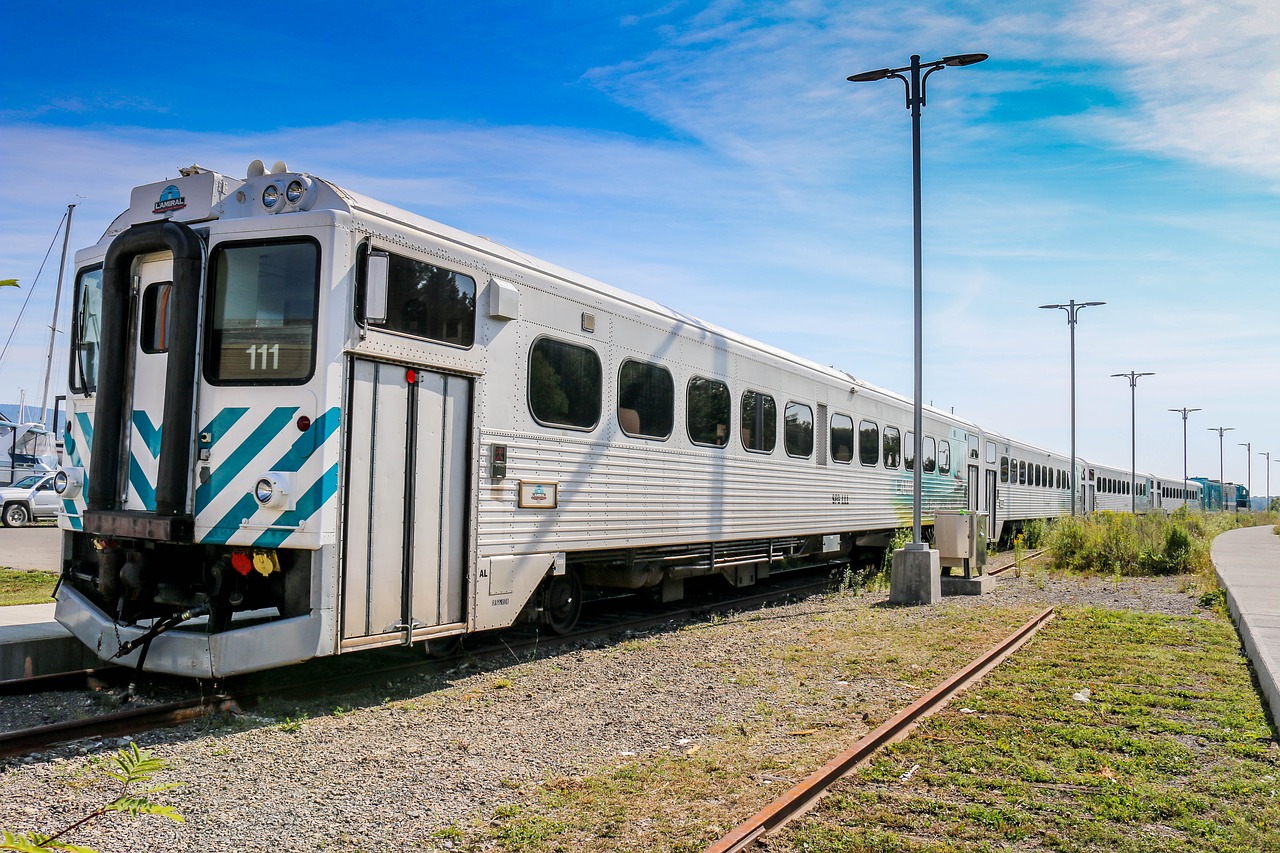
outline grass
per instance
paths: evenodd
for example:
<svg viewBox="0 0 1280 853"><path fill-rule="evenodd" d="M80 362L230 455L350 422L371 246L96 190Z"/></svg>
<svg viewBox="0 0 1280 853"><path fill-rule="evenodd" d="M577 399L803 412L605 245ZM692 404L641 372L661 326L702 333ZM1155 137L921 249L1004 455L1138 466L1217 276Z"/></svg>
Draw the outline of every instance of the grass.
<svg viewBox="0 0 1280 853"><path fill-rule="evenodd" d="M1191 619L1095 609L1072 609L1041 632L1031 645L991 674L975 692L924 723L912 737L884 751L851 782L842 783L815 811L770 842L769 850L826 853L865 851L1098 850L1118 851L1256 851L1280 848L1280 756L1230 623L1220 619ZM1087 686L1089 702L1071 698Z"/></svg>
<svg viewBox="0 0 1280 853"><path fill-rule="evenodd" d="M0 568L0 606L7 605L36 604L53 602L52 593L57 580L57 575L49 572L42 571Z"/></svg>
<svg viewBox="0 0 1280 853"><path fill-rule="evenodd" d="M1280 758L1231 624L1215 612L1189 619L1089 608L1067 608L1026 647L911 735L844 782L808 816L769 841L767 850L792 852L1049 850L1168 851L1255 851L1280 847ZM749 623L758 634L751 658L711 662L706 679L775 685L772 696L711 722L711 736L657 752L616 756L582 775L554 776L520 788L525 797L484 818L448 827L438 835L457 851L699 851L1029 617L1031 608L961 608L944 605L935 609L854 608L811 615L805 623ZM859 696L858 684L892 682L896 689ZM1071 699L1086 687L1091 691L1089 703ZM705 643L714 643L716 626L705 627Z"/></svg>

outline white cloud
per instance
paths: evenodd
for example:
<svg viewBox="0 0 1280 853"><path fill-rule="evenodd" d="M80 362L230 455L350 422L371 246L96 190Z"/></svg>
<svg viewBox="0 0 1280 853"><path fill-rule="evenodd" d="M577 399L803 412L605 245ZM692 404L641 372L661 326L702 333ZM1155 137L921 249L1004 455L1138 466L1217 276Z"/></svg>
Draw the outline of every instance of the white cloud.
<svg viewBox="0 0 1280 853"><path fill-rule="evenodd" d="M1138 107L1134 110L1098 110L1090 119L1116 144L1199 163L1205 163L1265 177L1280 187L1280 73L1275 62L1280 45L1280 6L1270 0L1234 0L1227 2L1202 2L1198 0L1151 0L1137 4L1124 0L1086 0L1065 27L1115 69L1106 75L1111 86L1128 93Z"/></svg>

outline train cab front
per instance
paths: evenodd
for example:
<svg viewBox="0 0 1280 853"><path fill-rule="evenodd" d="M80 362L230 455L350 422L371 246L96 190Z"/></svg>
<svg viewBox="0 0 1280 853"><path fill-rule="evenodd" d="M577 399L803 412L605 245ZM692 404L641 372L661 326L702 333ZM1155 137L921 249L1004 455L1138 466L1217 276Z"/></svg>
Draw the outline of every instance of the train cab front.
<svg viewBox="0 0 1280 853"><path fill-rule="evenodd" d="M322 463L310 459L333 429L323 416L312 429L315 394L304 384L313 374L319 248L303 237L234 243L209 226L166 217L136 222L113 237L100 262L81 271L72 344L72 387L67 430L68 463L57 479L64 506L63 572L57 596L56 618L102 659L151 671L208 678L279 666L323 654L319 613L312 605L321 541L283 543L288 532L306 525L276 523L291 513L276 493L256 498L253 483L261 476L281 490ZM204 171L167 184L135 189L134 217L194 209L208 221L217 217L218 199L235 188ZM259 369L249 382L211 382L207 365L225 351L266 364L268 350L286 370L302 359L286 383L263 381ZM250 529L248 519L268 518Z"/></svg>

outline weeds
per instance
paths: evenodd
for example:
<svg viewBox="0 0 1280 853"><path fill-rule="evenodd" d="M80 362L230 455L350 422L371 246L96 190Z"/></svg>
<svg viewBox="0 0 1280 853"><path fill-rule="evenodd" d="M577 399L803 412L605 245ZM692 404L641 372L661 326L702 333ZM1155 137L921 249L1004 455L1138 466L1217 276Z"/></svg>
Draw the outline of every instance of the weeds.
<svg viewBox="0 0 1280 853"><path fill-rule="evenodd" d="M61 840L62 836L109 813L122 813L135 817L146 814L167 817L176 822L184 822L182 815L173 807L153 803L144 796L174 788L177 784L152 785L141 791L134 790L137 785L151 783L153 775L167 768L166 763L132 744L110 757L115 770L105 770L105 775L119 784L119 795L112 801L96 809L72 824L50 835L34 832L13 832L7 829L0 830L0 850L17 851L24 853L38 853L42 851L71 850L81 853L95 853L94 849Z"/></svg>
<svg viewBox="0 0 1280 853"><path fill-rule="evenodd" d="M1210 553L1213 538L1226 530L1270 521L1266 514L1204 513L1181 508L1170 514L1158 511L1136 516L1126 513L1098 512L1086 517L1062 518L1048 528L1046 545L1051 552L1054 568L1081 573L1111 574L1117 577L1193 573L1212 578L1213 570Z"/></svg>

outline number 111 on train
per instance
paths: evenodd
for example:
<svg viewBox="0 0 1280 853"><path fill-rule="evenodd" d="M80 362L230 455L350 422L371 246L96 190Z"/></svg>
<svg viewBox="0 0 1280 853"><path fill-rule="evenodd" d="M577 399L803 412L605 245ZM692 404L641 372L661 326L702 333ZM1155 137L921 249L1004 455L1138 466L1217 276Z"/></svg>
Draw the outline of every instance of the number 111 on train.
<svg viewBox="0 0 1280 853"><path fill-rule="evenodd" d="M252 345L244 350L250 356L250 370L279 370L279 344L268 345L264 343L259 345ZM261 368L258 364L259 355L261 359ZM270 356L270 363L267 362Z"/></svg>

